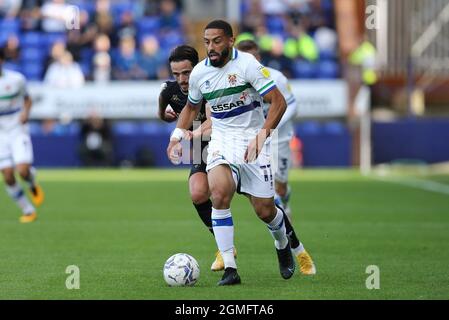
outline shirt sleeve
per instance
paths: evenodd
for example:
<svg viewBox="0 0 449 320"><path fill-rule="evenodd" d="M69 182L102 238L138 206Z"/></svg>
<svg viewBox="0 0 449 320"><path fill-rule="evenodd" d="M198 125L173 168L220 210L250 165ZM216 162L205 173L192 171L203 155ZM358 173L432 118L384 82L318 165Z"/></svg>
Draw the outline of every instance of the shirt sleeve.
<svg viewBox="0 0 449 320"><path fill-rule="evenodd" d="M246 66L246 79L252 86L262 97L275 88L276 88L276 85L270 74L269 70L257 61L254 57L250 56L247 61Z"/></svg>
<svg viewBox="0 0 449 320"><path fill-rule="evenodd" d="M168 103L170 99L168 89L168 84L167 82L163 82L161 85L160 97L168 104Z"/></svg>
<svg viewBox="0 0 449 320"><path fill-rule="evenodd" d="M190 76L189 81L189 86L188 101L193 105L200 105L203 99L203 96L200 90L199 85L199 78L198 78L194 68Z"/></svg>

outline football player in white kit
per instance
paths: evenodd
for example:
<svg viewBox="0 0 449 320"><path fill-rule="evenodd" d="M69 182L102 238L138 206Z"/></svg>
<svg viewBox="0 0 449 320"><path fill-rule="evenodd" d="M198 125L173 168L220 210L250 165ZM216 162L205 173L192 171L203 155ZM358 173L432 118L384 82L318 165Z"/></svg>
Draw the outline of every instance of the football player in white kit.
<svg viewBox="0 0 449 320"><path fill-rule="evenodd" d="M22 211L20 222L25 223L34 222L37 218L36 209L28 199L21 186L16 179L15 172L17 172L29 187L31 201L37 206L41 205L44 199L44 194L42 188L36 183L35 176L35 170L32 166L33 160L33 154L32 145L27 124L29 117L32 102L27 92L26 85L26 81L23 75L17 72L3 69L3 50L0 50L0 167L6 186L6 190L9 196L15 201Z"/></svg>
<svg viewBox="0 0 449 320"><path fill-rule="evenodd" d="M286 100L287 108L277 127L278 132L276 139L271 140L271 150L277 149L277 157L276 161L277 167L275 173L275 203L283 207L286 214L291 222L291 210L289 204L291 189L288 183L288 175L291 165L291 159L290 142L293 137L294 130L292 121L297 113L297 103L287 79L281 72L270 67L266 67L269 71L274 81ZM243 40L236 45L238 50L252 54L258 61L262 61L257 43L252 40ZM265 114L268 113L269 104L265 103Z"/></svg>
<svg viewBox="0 0 449 320"><path fill-rule="evenodd" d="M269 144L265 144L272 130L276 128L286 108L285 99L277 88L268 71L251 54L240 52L233 47L234 39L231 26L224 20L214 20L205 27L204 38L208 57L195 66L190 76L188 102L179 117L178 124L171 137L167 152L170 159L175 163L179 162L181 147L180 140L186 137L186 131L197 114L200 103L204 97L211 106L212 132L207 161L208 182L212 197L212 221L215 238L225 264L225 273L217 285L233 285L241 283L233 253L234 245L234 230L230 206L233 195L237 192L247 196L259 218L265 222L274 240L281 276L287 280L294 274L295 264L286 230L287 220L282 210L276 207L274 201L274 190L269 151ZM266 120L262 108L263 98L271 104ZM310 255L310 268L314 268Z"/></svg>

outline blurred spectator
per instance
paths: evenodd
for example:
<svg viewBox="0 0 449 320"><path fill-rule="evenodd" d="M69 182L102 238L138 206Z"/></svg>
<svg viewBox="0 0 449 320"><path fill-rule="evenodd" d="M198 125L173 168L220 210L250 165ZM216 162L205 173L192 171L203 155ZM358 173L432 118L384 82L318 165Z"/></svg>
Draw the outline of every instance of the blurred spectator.
<svg viewBox="0 0 449 320"><path fill-rule="evenodd" d="M254 33L257 27L261 25L265 25L265 17L262 10L262 6L260 1L258 0L251 0L247 2L248 11L244 13L245 19L242 19L242 24L241 28L243 32L247 32Z"/></svg>
<svg viewBox="0 0 449 320"><path fill-rule="evenodd" d="M160 5L160 33L167 33L171 31L176 30L184 33L184 27L183 18L181 14L177 9L176 4L174 0L161 0Z"/></svg>
<svg viewBox="0 0 449 320"><path fill-rule="evenodd" d="M100 53L95 54L93 63L94 67L93 74L93 81L97 83L106 83L110 81L111 79L111 58L108 53L102 52L98 52Z"/></svg>
<svg viewBox="0 0 449 320"><path fill-rule="evenodd" d="M80 61L82 57L81 56L82 50L85 49L90 48L92 45L97 33L97 27L93 24L89 24L89 15L87 11L83 10L80 13L79 23L80 29L74 29L67 31L67 49L73 56L75 61Z"/></svg>
<svg viewBox="0 0 449 320"><path fill-rule="evenodd" d="M19 40L17 36L13 34L9 35L9 36L3 49L4 59L9 62L18 63L20 55Z"/></svg>
<svg viewBox="0 0 449 320"><path fill-rule="evenodd" d="M46 72L51 64L60 60L66 50L66 45L64 41L56 41L52 46L50 51L50 55L46 59L44 68L45 72Z"/></svg>
<svg viewBox="0 0 449 320"><path fill-rule="evenodd" d="M82 86L85 81L84 76L80 67L79 64L73 61L73 57L67 50L59 59L58 61L52 63L45 74L44 81L48 84L54 87L59 88L78 88Z"/></svg>
<svg viewBox="0 0 449 320"><path fill-rule="evenodd" d="M286 56L292 59L299 57L309 61L314 61L319 58L319 54L317 46L313 38L309 35L303 27L299 25L292 28L291 36L286 40L285 45L285 51Z"/></svg>
<svg viewBox="0 0 449 320"><path fill-rule="evenodd" d="M292 76L291 68L292 62L289 58L284 55L283 44L282 39L278 37L273 37L271 43L271 51L262 51L261 53L262 61L264 65L275 69L280 71L288 78Z"/></svg>
<svg viewBox="0 0 449 320"><path fill-rule="evenodd" d="M40 8L42 5L43 0L23 0L22 7L20 13L21 24L21 28L26 31L31 30L37 30L40 26L40 19L41 17Z"/></svg>
<svg viewBox="0 0 449 320"><path fill-rule="evenodd" d="M66 21L69 21L70 6L65 3L65 0L52 0L44 4L41 9L42 19L42 29L47 32L66 32Z"/></svg>
<svg viewBox="0 0 449 320"><path fill-rule="evenodd" d="M94 68L93 73L93 80L96 82L103 82L101 83L107 82L111 80L111 58L109 54L110 46L110 41L107 35L101 34L96 37L95 42L95 47L94 45L95 53L93 59L93 64Z"/></svg>
<svg viewBox="0 0 449 320"><path fill-rule="evenodd" d="M113 157L112 138L111 129L109 123L98 115L94 113L90 115L88 119L83 122L81 130L81 139L82 143L80 147L80 158L84 166L111 166L113 163Z"/></svg>
<svg viewBox="0 0 449 320"><path fill-rule="evenodd" d="M114 26L114 21L110 11L110 0L97 0L96 5L96 10L94 16L94 20L96 25L98 29L98 33L102 33L107 34L112 42L114 48L117 44L116 34Z"/></svg>
<svg viewBox="0 0 449 320"><path fill-rule="evenodd" d="M143 10L143 15L146 16L155 16L158 14L159 10L159 0L141 0L139 1L144 3L142 4Z"/></svg>
<svg viewBox="0 0 449 320"><path fill-rule="evenodd" d="M137 30L136 30L134 18L132 13L128 11L125 11L121 14L120 19L120 24L117 31L117 35L120 39L121 38L125 36L131 36L136 37L137 33Z"/></svg>
<svg viewBox="0 0 449 320"><path fill-rule="evenodd" d="M366 35L360 38L359 45L350 55L348 61L350 65L351 76L350 81L361 82L369 86L374 85L378 79L376 70L377 66L376 59L377 51L373 44L369 40Z"/></svg>
<svg viewBox="0 0 449 320"><path fill-rule="evenodd" d="M302 167L303 163L303 144L301 140L298 136L294 135L290 141L290 149L291 153L292 165L293 168L297 168Z"/></svg>
<svg viewBox="0 0 449 320"><path fill-rule="evenodd" d="M130 80L145 79L145 72L140 68L139 63L139 55L136 50L136 46L134 38L130 36L126 36L120 40L119 49L117 56L113 65L113 78L119 80Z"/></svg>
<svg viewBox="0 0 449 320"><path fill-rule="evenodd" d="M309 25L307 25L306 31L310 33L310 34L314 34L317 28L326 23L321 6L321 0L309 0L310 10L305 17L307 17L309 22ZM333 21L329 21L327 23L329 24Z"/></svg>
<svg viewBox="0 0 449 320"><path fill-rule="evenodd" d="M22 4L22 0L1 0L0 3L0 18L15 18L18 14Z"/></svg>
<svg viewBox="0 0 449 320"><path fill-rule="evenodd" d="M288 10L288 6L285 0L264 0L260 1L262 8L263 13L266 15L281 15L285 14Z"/></svg>
<svg viewBox="0 0 449 320"><path fill-rule="evenodd" d="M316 43L317 47L320 52L336 52L337 50L337 46L338 36L335 30L334 30L330 28L325 25L321 25L316 31L314 35L314 39Z"/></svg>
<svg viewBox="0 0 449 320"><path fill-rule="evenodd" d="M168 71L165 63L165 59L159 49L159 43L156 37L152 36L148 36L143 39L141 46L141 50L140 65L144 72L146 78L151 80L165 78L168 76Z"/></svg>

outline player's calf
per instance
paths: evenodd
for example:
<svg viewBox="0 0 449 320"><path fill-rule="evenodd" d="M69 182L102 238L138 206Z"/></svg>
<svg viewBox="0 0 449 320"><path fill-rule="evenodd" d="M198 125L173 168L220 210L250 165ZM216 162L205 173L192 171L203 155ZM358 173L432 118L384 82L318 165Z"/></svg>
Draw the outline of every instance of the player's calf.
<svg viewBox="0 0 449 320"><path fill-rule="evenodd" d="M29 201L20 185L15 181L12 183L8 183L12 181L9 180L6 185L6 189L7 193L11 198L18 206L22 212L22 216L20 220L22 222L31 222L35 220L37 216L35 212L35 208L33 206Z"/></svg>
<svg viewBox="0 0 449 320"><path fill-rule="evenodd" d="M20 164L16 167L21 177L27 184L29 188L30 192L30 196L32 201L34 205L39 206L43 203L44 199L44 193L42 188L37 184L36 179L36 170L28 164Z"/></svg>

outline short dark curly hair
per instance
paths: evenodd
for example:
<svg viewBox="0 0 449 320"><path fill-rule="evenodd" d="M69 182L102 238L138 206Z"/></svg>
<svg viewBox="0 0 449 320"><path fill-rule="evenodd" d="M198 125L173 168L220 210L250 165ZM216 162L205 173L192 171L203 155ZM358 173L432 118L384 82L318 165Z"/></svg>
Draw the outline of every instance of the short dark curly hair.
<svg viewBox="0 0 449 320"><path fill-rule="evenodd" d="M223 20L214 20L210 22L209 22L207 26L206 25L205 30L210 29L219 29L223 30L225 35L229 37L233 37L233 31L231 25L227 22Z"/></svg>
<svg viewBox="0 0 449 320"><path fill-rule="evenodd" d="M175 47L171 52L169 58L169 63L173 62L177 62L181 61L186 60L190 61L193 67L199 62L199 58L198 53L195 48L192 47L187 45L182 45Z"/></svg>

